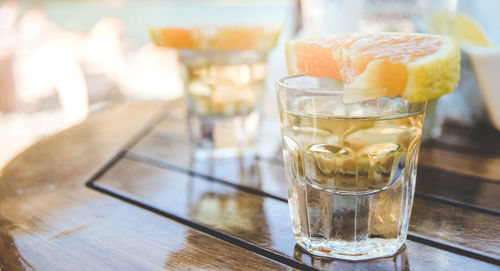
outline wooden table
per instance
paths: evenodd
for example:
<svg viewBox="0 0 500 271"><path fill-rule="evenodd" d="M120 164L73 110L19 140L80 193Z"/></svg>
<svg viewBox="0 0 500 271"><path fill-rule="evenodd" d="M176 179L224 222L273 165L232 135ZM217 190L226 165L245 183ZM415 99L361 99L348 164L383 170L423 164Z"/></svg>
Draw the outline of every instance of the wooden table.
<svg viewBox="0 0 500 271"><path fill-rule="evenodd" d="M184 118L184 104L179 101L121 106L94 115L83 123L39 142L14 159L0 174L0 270L159 270L279 270L290 269L375 270L499 270L500 248L500 134L492 130L446 129L443 137L423 146L421 151L415 200L411 219L410 232L406 246L395 257L357 263L312 257L294 244L289 216L283 167L279 151L270 159L258 159L255 163L246 161L229 161L214 163L190 163L188 140Z"/></svg>

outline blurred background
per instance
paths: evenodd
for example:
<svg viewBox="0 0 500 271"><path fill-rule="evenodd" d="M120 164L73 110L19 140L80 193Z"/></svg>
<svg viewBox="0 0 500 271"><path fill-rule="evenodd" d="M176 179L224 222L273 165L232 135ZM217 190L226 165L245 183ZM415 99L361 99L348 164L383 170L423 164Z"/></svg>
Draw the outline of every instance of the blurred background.
<svg viewBox="0 0 500 271"><path fill-rule="evenodd" d="M175 99L182 95L182 83L178 74L177 56L175 51L154 46L150 40L148 28L171 25L230 24L282 23L287 26L282 38L289 37L293 31L295 17L295 1L289 0L270 1L256 0L251 1L155 0L39 0L35 1L0 1L0 168L15 155L37 140L82 121L90 114L116 104L155 99ZM281 69L285 74L284 63Z"/></svg>
<svg viewBox="0 0 500 271"><path fill-rule="evenodd" d="M429 131L436 137L445 121L452 121L467 127L482 123L500 127L500 98L498 88L500 84L493 74L500 65L500 18L494 12L500 10L500 1L494 0L469 1L465 0L287 0L104 0L49 0L17 1L0 1L0 168L18 153L37 140L80 122L93 113L113 105L155 99L174 99L182 96L182 83L178 74L177 53L173 50L155 47L151 42L148 32L149 27L212 24L283 24L285 28L278 45L269 55L268 96L267 117L277 118L274 100L273 81L286 74L283 52L283 40L320 33L397 31L406 32L425 32L454 35L460 41L463 51L462 80L456 92L434 102Z"/></svg>

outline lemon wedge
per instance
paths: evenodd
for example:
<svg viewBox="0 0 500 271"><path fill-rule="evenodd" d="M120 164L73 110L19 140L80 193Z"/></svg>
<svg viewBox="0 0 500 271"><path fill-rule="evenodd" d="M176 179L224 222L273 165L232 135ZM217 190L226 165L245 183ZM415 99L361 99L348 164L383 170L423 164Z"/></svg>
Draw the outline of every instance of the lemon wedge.
<svg viewBox="0 0 500 271"><path fill-rule="evenodd" d="M486 34L479 23L472 18L462 13L458 12L454 14L448 11L440 11L433 16L429 23L430 30L437 34L451 35L463 45L482 46L490 46L492 45Z"/></svg>

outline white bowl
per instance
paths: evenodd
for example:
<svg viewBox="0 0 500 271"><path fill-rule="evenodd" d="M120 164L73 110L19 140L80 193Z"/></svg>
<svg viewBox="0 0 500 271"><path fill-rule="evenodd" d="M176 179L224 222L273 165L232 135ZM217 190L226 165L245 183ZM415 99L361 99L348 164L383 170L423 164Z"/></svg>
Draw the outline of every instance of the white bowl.
<svg viewBox="0 0 500 271"><path fill-rule="evenodd" d="M479 86L480 91L491 121L494 126L500 131L500 47L470 47L468 46L462 49L469 55Z"/></svg>

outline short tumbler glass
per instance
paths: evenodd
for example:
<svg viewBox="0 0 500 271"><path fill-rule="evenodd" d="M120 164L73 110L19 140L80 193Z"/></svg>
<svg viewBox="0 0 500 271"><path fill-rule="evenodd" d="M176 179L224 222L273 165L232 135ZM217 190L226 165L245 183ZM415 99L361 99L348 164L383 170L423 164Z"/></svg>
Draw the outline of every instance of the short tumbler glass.
<svg viewBox="0 0 500 271"><path fill-rule="evenodd" d="M418 155L421 139L426 103L411 103L400 97L387 97L382 90L346 90L335 86L331 80L324 78L314 78L300 75L282 78L276 84L281 121L282 144L288 187L289 204L293 230L296 242L306 250L314 255L353 260L361 260L389 256L395 254L406 240L414 193Z"/></svg>
<svg viewBox="0 0 500 271"><path fill-rule="evenodd" d="M180 50L180 62L183 66L185 94L188 107L188 123L194 158L229 158L249 156L253 155L256 142L260 118L261 102L264 92L267 73L267 52L251 51L208 51Z"/></svg>

